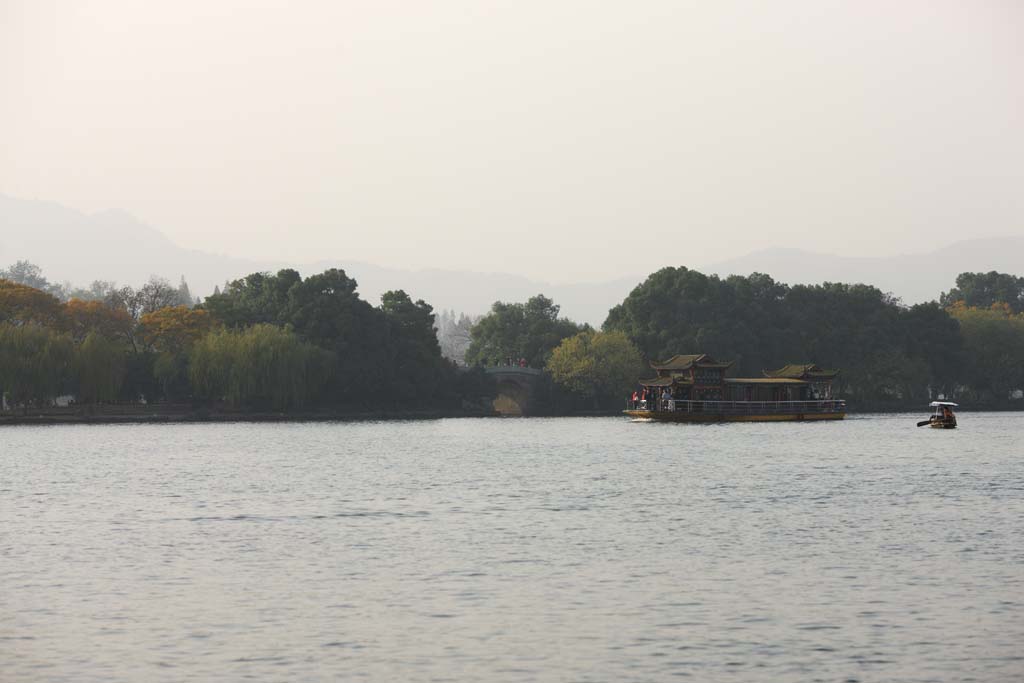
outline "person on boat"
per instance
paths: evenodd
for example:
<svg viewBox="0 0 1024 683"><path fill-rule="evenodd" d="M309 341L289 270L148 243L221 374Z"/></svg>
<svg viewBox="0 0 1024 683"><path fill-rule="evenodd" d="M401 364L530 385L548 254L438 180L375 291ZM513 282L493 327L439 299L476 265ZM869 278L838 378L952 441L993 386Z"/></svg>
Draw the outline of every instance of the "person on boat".
<svg viewBox="0 0 1024 683"><path fill-rule="evenodd" d="M948 421L952 419L953 415L951 408L948 406L943 406L943 420Z"/></svg>
<svg viewBox="0 0 1024 683"><path fill-rule="evenodd" d="M632 394L632 406L634 409L637 408L639 400L639 395L638 393L635 389Z"/></svg>

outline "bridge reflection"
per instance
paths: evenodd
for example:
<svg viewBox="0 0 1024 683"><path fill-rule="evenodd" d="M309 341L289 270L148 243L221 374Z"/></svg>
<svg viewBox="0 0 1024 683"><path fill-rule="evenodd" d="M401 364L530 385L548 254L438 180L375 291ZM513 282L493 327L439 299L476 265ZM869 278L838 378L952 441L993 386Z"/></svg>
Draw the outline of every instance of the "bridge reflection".
<svg viewBox="0 0 1024 683"><path fill-rule="evenodd" d="M493 402L494 410L502 416L525 416L530 414L530 409L535 387L539 378L543 374L542 370L536 368L516 366L496 366L485 368L485 374L494 377L496 384L496 396Z"/></svg>

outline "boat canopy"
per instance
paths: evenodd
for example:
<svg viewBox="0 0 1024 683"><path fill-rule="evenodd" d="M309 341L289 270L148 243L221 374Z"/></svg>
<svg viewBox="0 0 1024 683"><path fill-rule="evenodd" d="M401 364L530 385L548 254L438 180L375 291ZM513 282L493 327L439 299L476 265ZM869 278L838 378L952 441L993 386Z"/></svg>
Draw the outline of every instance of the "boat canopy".
<svg viewBox="0 0 1024 683"><path fill-rule="evenodd" d="M958 407L957 403L942 401L934 401L929 404L929 407L944 407L942 406Z"/></svg>
<svg viewBox="0 0 1024 683"><path fill-rule="evenodd" d="M656 378L639 380L639 384L643 386L654 387L665 387L672 386L676 381L671 377L658 377Z"/></svg>

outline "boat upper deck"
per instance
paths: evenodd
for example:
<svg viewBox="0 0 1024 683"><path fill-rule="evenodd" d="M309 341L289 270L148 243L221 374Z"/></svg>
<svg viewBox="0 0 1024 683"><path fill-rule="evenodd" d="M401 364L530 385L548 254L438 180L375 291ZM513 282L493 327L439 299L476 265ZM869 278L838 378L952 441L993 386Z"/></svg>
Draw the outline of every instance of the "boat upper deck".
<svg viewBox="0 0 1024 683"><path fill-rule="evenodd" d="M656 399L652 400L639 401L635 404L627 401L627 411L639 413L664 414L673 413L727 416L783 415L842 414L846 412L846 401L837 399L785 401L731 401Z"/></svg>

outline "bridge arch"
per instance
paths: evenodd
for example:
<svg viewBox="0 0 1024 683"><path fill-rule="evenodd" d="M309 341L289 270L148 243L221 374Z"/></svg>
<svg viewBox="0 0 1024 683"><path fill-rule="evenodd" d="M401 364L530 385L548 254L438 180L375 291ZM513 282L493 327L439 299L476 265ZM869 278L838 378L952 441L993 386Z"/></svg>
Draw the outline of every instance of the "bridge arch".
<svg viewBox="0 0 1024 683"><path fill-rule="evenodd" d="M493 401L493 409L502 416L522 416L529 415L535 386L542 373L540 369L532 368L500 366L486 369L486 373L495 379L496 395Z"/></svg>

